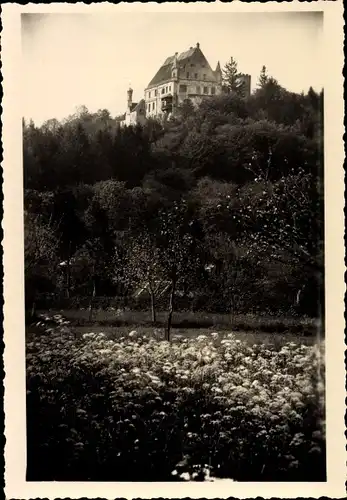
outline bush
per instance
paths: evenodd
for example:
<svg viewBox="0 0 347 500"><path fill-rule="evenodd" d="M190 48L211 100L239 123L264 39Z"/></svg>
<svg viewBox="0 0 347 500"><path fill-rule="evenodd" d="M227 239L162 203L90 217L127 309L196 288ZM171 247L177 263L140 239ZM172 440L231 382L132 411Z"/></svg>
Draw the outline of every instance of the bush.
<svg viewBox="0 0 347 500"><path fill-rule="evenodd" d="M289 343L278 352L270 346L258 345L251 347L235 339L232 333L220 339L217 333L191 340L176 337L170 344L138 336L134 331L126 338L112 341L102 334L89 333L76 341L69 333L68 324L58 329L51 328L47 334L27 343L27 401L28 459L27 480L40 481L168 481L208 465L213 475L241 481L325 481L324 384L324 345L310 347Z"/></svg>

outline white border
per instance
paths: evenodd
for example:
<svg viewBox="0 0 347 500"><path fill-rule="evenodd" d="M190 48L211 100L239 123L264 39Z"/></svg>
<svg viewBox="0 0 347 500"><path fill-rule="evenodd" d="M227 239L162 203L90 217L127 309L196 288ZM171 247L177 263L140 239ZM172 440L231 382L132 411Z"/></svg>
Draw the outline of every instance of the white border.
<svg viewBox="0 0 347 500"><path fill-rule="evenodd" d="M4 180L4 274L5 387L5 432L6 436L5 457L5 490L7 498L107 498L148 498L159 497L224 498L232 496L237 498L270 497L286 498L307 497L345 497L346 459L344 428L345 395L344 378L344 278L343 209L344 205L343 144L343 81L342 77L343 57L343 9L341 1L329 2L323 1L304 3L294 1L289 3L213 3L124 4L113 5L108 3L87 5L83 4L30 4L23 6L16 4L7 4L2 7L2 67L4 93L2 118L4 158L3 162ZM326 309L327 397L327 435L328 479L327 483L217 483L85 483L26 483L25 478L26 459L25 442L25 365L24 342L23 243L23 197L20 88L20 12L74 12L115 10L144 12L157 11L253 12L324 11L324 30L325 52L322 56L322 64L325 69L325 182L326 216Z"/></svg>

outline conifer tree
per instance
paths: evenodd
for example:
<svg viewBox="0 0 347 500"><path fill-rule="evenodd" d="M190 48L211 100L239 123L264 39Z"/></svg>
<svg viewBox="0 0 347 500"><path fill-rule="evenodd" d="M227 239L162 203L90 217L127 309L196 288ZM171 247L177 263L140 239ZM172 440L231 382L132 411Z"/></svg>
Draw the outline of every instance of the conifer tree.
<svg viewBox="0 0 347 500"><path fill-rule="evenodd" d="M223 80L223 85L228 92L237 92L239 87L238 83L238 79L239 75L237 63L233 57L231 57L229 62L226 63L222 71L223 77L222 82Z"/></svg>
<svg viewBox="0 0 347 500"><path fill-rule="evenodd" d="M266 66L264 65L263 64L260 74L258 84L259 87L262 88L265 86L269 79Z"/></svg>

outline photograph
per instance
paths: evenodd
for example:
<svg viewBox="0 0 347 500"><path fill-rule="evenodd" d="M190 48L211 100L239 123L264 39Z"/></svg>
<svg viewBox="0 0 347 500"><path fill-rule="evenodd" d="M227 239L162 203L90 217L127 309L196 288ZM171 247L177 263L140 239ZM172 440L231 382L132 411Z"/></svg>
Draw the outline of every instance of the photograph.
<svg viewBox="0 0 347 500"><path fill-rule="evenodd" d="M264 11L259 10L123 9L111 4L107 10L26 11L23 6L20 15L20 98L22 171L21 176L23 239L23 359L25 363L25 483L209 483L231 487L238 483L324 483L328 482L327 435L326 342L335 332L327 328L326 253L326 117L325 12L321 9Z"/></svg>

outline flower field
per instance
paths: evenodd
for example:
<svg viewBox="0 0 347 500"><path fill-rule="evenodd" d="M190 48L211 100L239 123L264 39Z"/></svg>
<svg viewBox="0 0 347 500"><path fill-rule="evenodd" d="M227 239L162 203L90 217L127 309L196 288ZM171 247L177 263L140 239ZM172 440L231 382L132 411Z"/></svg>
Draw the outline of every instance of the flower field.
<svg viewBox="0 0 347 500"><path fill-rule="evenodd" d="M77 340L70 334L68 325L61 325L27 342L27 407L28 457L27 480L94 481L168 481L206 478L206 471L214 477L230 478L236 481L325 481L324 343L310 347L289 342L279 350L269 345L260 344L251 346L238 340L231 334L221 335L214 333L190 339L176 337L169 343L133 333L114 341L102 334L87 333Z"/></svg>

